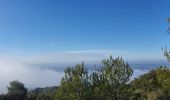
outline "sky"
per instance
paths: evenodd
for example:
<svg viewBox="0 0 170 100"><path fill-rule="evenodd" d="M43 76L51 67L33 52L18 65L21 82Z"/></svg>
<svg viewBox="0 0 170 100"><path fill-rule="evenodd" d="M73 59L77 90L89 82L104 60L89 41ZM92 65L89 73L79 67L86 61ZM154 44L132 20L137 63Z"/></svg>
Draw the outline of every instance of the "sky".
<svg viewBox="0 0 170 100"><path fill-rule="evenodd" d="M49 0L51 1L43 0L18 0L14 1L10 0L0 0L0 14L1 12L0 21L0 44L1 48L12 49L15 50L3 50L14 53L19 52L23 52L25 54L54 52L73 51L101 50L128 51L147 55L151 53L159 54L160 56L162 46L169 45L170 37L166 32L168 24L167 19L170 15L169 13L170 9L168 0L102 0Z"/></svg>
<svg viewBox="0 0 170 100"><path fill-rule="evenodd" d="M146 62L153 61L151 62L165 60L161 48L165 46L170 47L170 35L166 32L168 25L167 20L170 15L169 0L14 0L0 0L0 76L0 80L3 80L3 85L0 85L0 89L5 91L5 87L8 82L15 79L23 81L29 87L36 87L35 83L38 83L38 86L48 86L60 83L54 79L60 80L63 73L48 69L48 63L49 64L72 64L79 63L82 61L93 64L99 63L103 59L113 54L113 57L122 56L126 61L133 62L145 61ZM43 65L47 65L47 69L41 69L39 66ZM40 76L45 75L43 80ZM32 78L32 81L27 81ZM12 76L8 78L7 76Z"/></svg>

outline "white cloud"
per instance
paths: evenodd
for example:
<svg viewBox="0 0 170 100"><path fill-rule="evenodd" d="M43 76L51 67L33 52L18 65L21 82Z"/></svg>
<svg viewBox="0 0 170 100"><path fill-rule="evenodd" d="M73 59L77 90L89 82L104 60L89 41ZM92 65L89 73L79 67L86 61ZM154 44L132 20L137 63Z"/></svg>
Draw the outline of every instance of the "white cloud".
<svg viewBox="0 0 170 100"><path fill-rule="evenodd" d="M28 56L23 58L23 56L21 59L22 61L28 63L26 62L33 63L78 63L83 61L88 62L98 62L107 57L111 55L112 54L111 51L103 50L88 50L86 51L71 51L57 52L47 53L43 53L31 55Z"/></svg>
<svg viewBox="0 0 170 100"><path fill-rule="evenodd" d="M63 76L63 74L62 72L58 72L51 70L47 69L33 68L28 67L20 62L16 61L13 59L8 59L0 58L0 82L1 80L0 89L0 93L4 93L7 92L7 88L6 88L10 81L17 80L18 80L24 83L26 86L27 87L31 88L40 87L50 86L59 85L61 77Z"/></svg>
<svg viewBox="0 0 170 100"><path fill-rule="evenodd" d="M133 72L133 76L132 74L131 80L134 80L132 79L137 78L141 75L149 72L151 70L145 69L134 69Z"/></svg>

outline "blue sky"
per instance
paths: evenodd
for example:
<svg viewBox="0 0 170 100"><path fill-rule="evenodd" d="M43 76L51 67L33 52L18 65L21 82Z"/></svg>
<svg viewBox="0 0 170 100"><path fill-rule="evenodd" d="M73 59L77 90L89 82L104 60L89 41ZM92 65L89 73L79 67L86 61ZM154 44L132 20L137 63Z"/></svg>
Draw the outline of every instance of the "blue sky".
<svg viewBox="0 0 170 100"><path fill-rule="evenodd" d="M136 52L142 54L147 54L155 52L161 54L161 47L169 44L170 40L168 34L166 34L167 26L167 18L169 17L170 13L169 14L170 9L168 0L49 0L51 1L43 0L18 0L14 1L10 0L1 0L0 3L0 46L4 48L11 48L22 51L26 53L49 52L68 51L97 50L116 50L131 51Z"/></svg>
<svg viewBox="0 0 170 100"><path fill-rule="evenodd" d="M41 87L59 84L59 81L63 74L63 73L52 70L49 68L48 64L52 64L56 63L60 64L69 63L79 63L83 61L90 63L97 63L108 56L113 55L113 57L122 56L125 60L130 62L137 61L146 61L155 63L159 60L165 60L161 49L164 45L170 48L170 35L166 32L168 25L167 20L170 15L169 0L14 0L0 0L0 72L0 78L1 82L0 87L0 93L5 91L7 84L12 80L18 80L24 82L27 87L35 87L39 86ZM140 68L134 71L134 76L140 76L138 74L148 72L144 68ZM47 69L42 69L37 66L30 67L30 65L43 65L43 64L47 65ZM60 66L56 66L57 70Z"/></svg>
<svg viewBox="0 0 170 100"><path fill-rule="evenodd" d="M8 0L2 0L0 3L0 40L1 54L15 54L22 53L22 55L26 55L40 53L58 52L69 51L92 51L101 50L116 51L120 51L133 52L133 55L142 55L150 56L155 55L153 58L162 56L162 52L161 50L162 46L168 46L170 41L170 37L166 32L168 24L166 19L170 16L169 0L49 0L51 1L43 0L18 0L14 1ZM121 53L120 56L124 56Z"/></svg>

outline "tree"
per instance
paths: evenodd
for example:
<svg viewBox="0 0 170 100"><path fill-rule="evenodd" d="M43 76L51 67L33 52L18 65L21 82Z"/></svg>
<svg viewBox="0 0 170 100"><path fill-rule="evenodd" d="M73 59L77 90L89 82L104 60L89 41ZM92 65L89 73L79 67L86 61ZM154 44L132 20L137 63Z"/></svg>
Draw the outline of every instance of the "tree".
<svg viewBox="0 0 170 100"><path fill-rule="evenodd" d="M54 100L54 99L56 92L56 91L58 87L54 86L52 87L38 88L36 88L32 90L29 91L27 96L28 98L28 100Z"/></svg>
<svg viewBox="0 0 170 100"><path fill-rule="evenodd" d="M6 100L6 95L2 94L0 96L0 100Z"/></svg>
<svg viewBox="0 0 170 100"><path fill-rule="evenodd" d="M170 61L170 52L167 48L166 46L164 49L163 47L164 56L168 59L166 60ZM168 26L168 32L170 35L170 26ZM168 18L168 22L170 25L170 18Z"/></svg>
<svg viewBox="0 0 170 100"><path fill-rule="evenodd" d="M166 67L162 66L154 70L151 70L149 73L142 75L138 78L133 80L130 84L133 89L133 94L138 93L138 97L137 95L135 96L139 99L137 100L141 99L152 100L170 100L170 69Z"/></svg>
<svg viewBox="0 0 170 100"><path fill-rule="evenodd" d="M65 72L65 76L63 77L61 81L61 85L58 89L56 95L56 99L59 100L125 100L126 97L127 99L128 91L128 87L127 83L132 75L133 71L130 67L128 63L125 63L123 59L118 57L119 58L113 59L111 55L111 57L102 61L102 67L101 67L97 69L92 72L88 72L85 67L84 63L76 65L75 67L70 67L66 68Z"/></svg>
<svg viewBox="0 0 170 100"><path fill-rule="evenodd" d="M9 99L10 97L10 100L26 100L27 96L27 90L24 86L24 84L18 81L12 81L11 83L10 81L10 86L8 88L8 92L7 95Z"/></svg>
<svg viewBox="0 0 170 100"><path fill-rule="evenodd" d="M128 87L127 83L132 75L133 74L133 70L130 67L128 63L125 63L123 59L118 57L119 58L113 59L111 55L110 58L106 59L105 58L102 62L102 67L99 69L98 69L91 74L91 77L92 87L95 99L102 100L123 100L128 97L125 96L129 93L125 93L127 92L127 87Z"/></svg>
<svg viewBox="0 0 170 100"><path fill-rule="evenodd" d="M74 67L69 67L65 69L65 75L62 79L61 82L61 86L58 88L56 96L57 100L88 100L88 90L90 86L89 85L88 78L89 78L87 69L85 67L84 63L80 64L79 64Z"/></svg>

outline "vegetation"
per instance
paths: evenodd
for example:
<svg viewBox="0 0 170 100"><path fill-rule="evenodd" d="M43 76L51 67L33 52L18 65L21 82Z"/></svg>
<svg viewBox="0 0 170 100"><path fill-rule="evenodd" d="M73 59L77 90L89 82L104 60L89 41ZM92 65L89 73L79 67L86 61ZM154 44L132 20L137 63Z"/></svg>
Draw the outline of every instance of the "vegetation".
<svg viewBox="0 0 170 100"><path fill-rule="evenodd" d="M10 82L10 87L8 87L8 93L7 94L2 96L1 98L5 99L6 100L26 100L27 96L27 89L23 86L25 85L17 81L12 81L14 82Z"/></svg>
<svg viewBox="0 0 170 100"><path fill-rule="evenodd" d="M53 87L39 88L34 89L29 91L28 94L28 100L54 100L56 91L58 87L54 87L56 86Z"/></svg>
<svg viewBox="0 0 170 100"><path fill-rule="evenodd" d="M86 68L85 64L84 63L76 65L75 67L70 67L66 68L64 72L65 74L63 78L61 80L61 86L57 87L37 88L33 90L27 91L27 90L24 85L24 84L18 81L14 81L10 82L10 86L8 88L7 86L8 92L9 93L0 95L0 100L170 100L170 69L164 66L162 66L156 69L152 70L148 73L140 76L140 77L130 81L130 77L132 76L133 72L131 68L128 63L124 62L123 58L119 58L113 59L111 55L111 57L102 61L102 66L96 68L93 72L89 72Z"/></svg>
<svg viewBox="0 0 170 100"><path fill-rule="evenodd" d="M170 52L167 48L168 47L163 48L164 54L164 56L168 59L166 60L170 61ZM170 26L168 26L168 32L170 35ZM170 25L170 19L169 17L168 22Z"/></svg>
<svg viewBox="0 0 170 100"><path fill-rule="evenodd" d="M151 71L148 73L141 76L137 79L133 80L130 84L136 94L138 94L138 97L143 99L150 100L170 100L170 69L166 67L162 67L161 65L161 67Z"/></svg>
<svg viewBox="0 0 170 100"><path fill-rule="evenodd" d="M133 72L129 65L122 60L122 58L118 58L114 59L111 57L108 59L103 60L102 65L103 66L91 73L88 73L87 69L85 67L84 63L80 64L82 65L77 65L73 68L74 67L70 67L65 70L65 75L62 80L61 83L61 85L57 91L57 92L56 96L58 100L103 100L122 99L126 97L125 95L124 97L124 92L126 92L127 84L126 84L129 80L129 79Z"/></svg>

